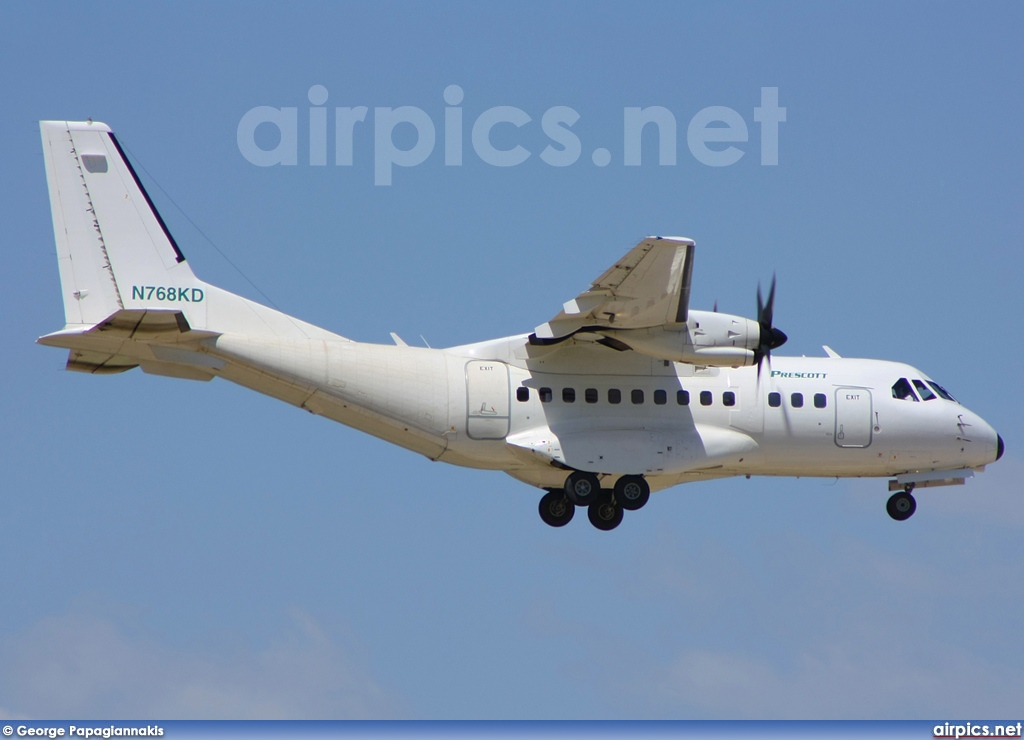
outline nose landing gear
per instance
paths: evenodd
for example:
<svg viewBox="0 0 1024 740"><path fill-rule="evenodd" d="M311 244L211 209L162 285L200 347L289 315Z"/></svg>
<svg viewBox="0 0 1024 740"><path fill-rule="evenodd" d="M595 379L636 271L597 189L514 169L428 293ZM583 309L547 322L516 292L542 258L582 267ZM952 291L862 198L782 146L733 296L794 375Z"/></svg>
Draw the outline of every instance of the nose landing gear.
<svg viewBox="0 0 1024 740"><path fill-rule="evenodd" d="M893 494L888 500L886 506L887 512L892 519L899 521L903 521L911 517L916 510L916 500L912 494L913 484L910 484L905 487L904 491Z"/></svg>

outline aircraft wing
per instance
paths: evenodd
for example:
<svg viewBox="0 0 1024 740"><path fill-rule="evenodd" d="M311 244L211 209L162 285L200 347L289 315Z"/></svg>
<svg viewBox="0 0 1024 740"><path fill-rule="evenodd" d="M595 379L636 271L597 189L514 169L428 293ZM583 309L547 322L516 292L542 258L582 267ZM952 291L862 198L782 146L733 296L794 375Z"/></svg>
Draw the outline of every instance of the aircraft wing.
<svg viewBox="0 0 1024 740"><path fill-rule="evenodd" d="M662 237L652 236L643 240L592 283L589 289L564 305L562 311L548 322L536 328L534 336L539 340L560 341L587 327L634 329L664 326L671 328L686 324L695 244L693 240L683 237Z"/></svg>

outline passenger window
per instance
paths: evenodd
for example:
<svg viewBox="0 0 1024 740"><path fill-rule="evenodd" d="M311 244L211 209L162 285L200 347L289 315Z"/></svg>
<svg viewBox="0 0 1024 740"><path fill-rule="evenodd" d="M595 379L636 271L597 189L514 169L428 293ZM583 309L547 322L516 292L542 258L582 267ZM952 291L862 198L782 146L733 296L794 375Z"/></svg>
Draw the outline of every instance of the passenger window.
<svg viewBox="0 0 1024 740"><path fill-rule="evenodd" d="M768 403L770 407L777 408L781 406L781 394L777 392L771 392L768 396Z"/></svg>
<svg viewBox="0 0 1024 740"><path fill-rule="evenodd" d="M576 399L575 390L574 388L562 388L562 398L563 402L568 403L574 403Z"/></svg>
<svg viewBox="0 0 1024 740"><path fill-rule="evenodd" d="M538 390L540 399L542 403L547 403L552 401L552 389L545 387L543 387Z"/></svg>
<svg viewBox="0 0 1024 740"><path fill-rule="evenodd" d="M700 396L700 402L702 406L709 406L712 404L713 398L711 391L701 391Z"/></svg>
<svg viewBox="0 0 1024 740"><path fill-rule="evenodd" d="M659 390L654 390L653 399L655 404L660 405L665 405L667 402L667 394L665 390Z"/></svg>
<svg viewBox="0 0 1024 740"><path fill-rule="evenodd" d="M892 387L892 396L897 399L904 400L918 401L907 378L900 378Z"/></svg>
<svg viewBox="0 0 1024 740"><path fill-rule="evenodd" d="M633 404L638 405L644 403L644 394L643 390L639 389L635 389L631 391L631 400Z"/></svg>
<svg viewBox="0 0 1024 740"><path fill-rule="evenodd" d="M517 401L521 402L525 402L529 401L530 394L529 392L529 388L524 386L519 386L516 391L516 395Z"/></svg>
<svg viewBox="0 0 1024 740"><path fill-rule="evenodd" d="M827 398L825 394L821 393L816 393L814 396L814 404L815 408L821 409L826 408L827 402Z"/></svg>
<svg viewBox="0 0 1024 740"><path fill-rule="evenodd" d="M597 389L593 388L586 388L585 391L585 399L586 403L590 404L594 404L598 402L598 393Z"/></svg>
<svg viewBox="0 0 1024 740"><path fill-rule="evenodd" d="M804 402L802 393L791 393L791 406L794 408L802 408Z"/></svg>
<svg viewBox="0 0 1024 740"><path fill-rule="evenodd" d="M933 400L936 398L935 394L927 387L923 381L914 378L913 382L914 386L917 390L920 397L923 401Z"/></svg>
<svg viewBox="0 0 1024 740"><path fill-rule="evenodd" d="M689 392L685 390L678 390L676 394L677 404L683 406L688 406L690 401Z"/></svg>
<svg viewBox="0 0 1024 740"><path fill-rule="evenodd" d="M723 394L723 404L728 407L732 407L735 406L736 400L736 396L735 392L731 391L725 391Z"/></svg>
<svg viewBox="0 0 1024 740"><path fill-rule="evenodd" d="M621 390L612 388L608 392L608 402L611 404L619 404L621 401Z"/></svg>

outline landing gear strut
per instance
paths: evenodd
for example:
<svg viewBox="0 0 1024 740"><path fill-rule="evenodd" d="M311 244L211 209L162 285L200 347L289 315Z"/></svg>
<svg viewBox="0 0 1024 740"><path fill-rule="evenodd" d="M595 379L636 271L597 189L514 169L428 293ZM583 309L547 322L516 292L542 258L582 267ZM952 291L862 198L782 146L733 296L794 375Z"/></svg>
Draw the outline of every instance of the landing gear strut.
<svg viewBox="0 0 1024 740"><path fill-rule="evenodd" d="M904 491L895 493L889 498L886 506L887 512L892 519L899 521L903 521L911 517L916 510L916 500L912 494L913 484L906 486Z"/></svg>
<svg viewBox="0 0 1024 740"><path fill-rule="evenodd" d="M618 503L610 492L604 491L599 497L588 509L588 517L593 526L602 531L609 531L617 527L623 521L623 506Z"/></svg>

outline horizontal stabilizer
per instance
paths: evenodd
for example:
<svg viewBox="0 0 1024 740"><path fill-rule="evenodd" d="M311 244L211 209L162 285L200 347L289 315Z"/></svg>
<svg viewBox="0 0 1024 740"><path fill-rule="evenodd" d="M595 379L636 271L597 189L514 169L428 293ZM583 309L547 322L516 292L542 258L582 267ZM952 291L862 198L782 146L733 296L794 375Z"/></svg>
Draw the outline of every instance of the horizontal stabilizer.
<svg viewBox="0 0 1024 740"><path fill-rule="evenodd" d="M217 336L215 332L194 332L182 311L155 309L126 309L117 312L95 326L88 332L102 332L109 336L141 339L158 334L190 334L189 339Z"/></svg>
<svg viewBox="0 0 1024 740"><path fill-rule="evenodd" d="M199 350L199 341L219 335L213 332L193 330L181 311L158 309L125 309L116 312L92 327L71 327L39 338L37 343L70 349L66 370L96 374L118 373L141 366L144 372L188 379L211 380L224 364Z"/></svg>
<svg viewBox="0 0 1024 740"><path fill-rule="evenodd" d="M71 349L66 364L66 370L94 374L117 374L138 367L139 361L129 357L97 352Z"/></svg>

